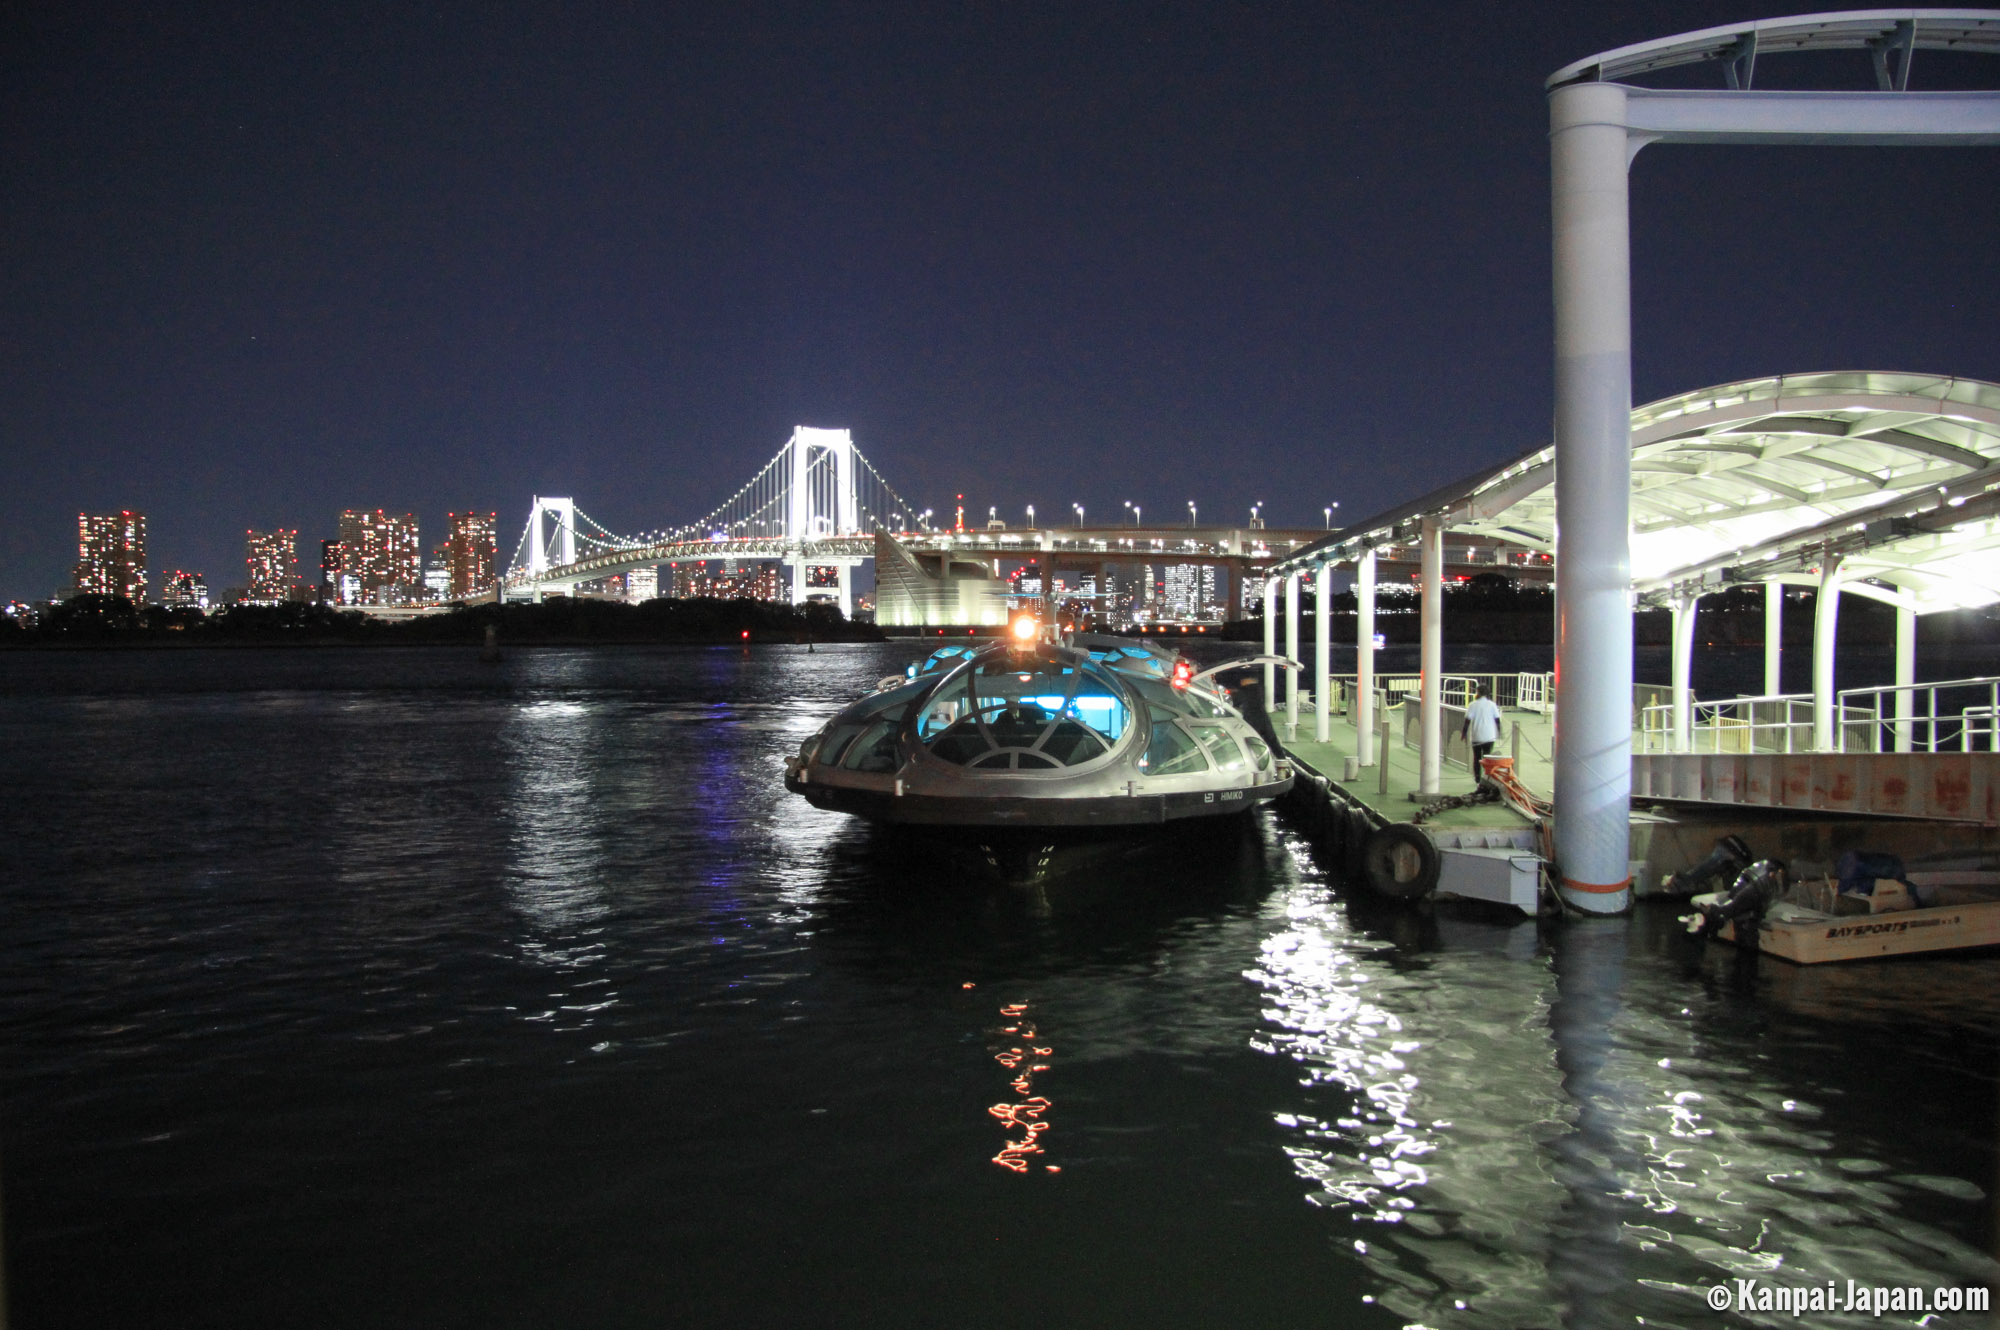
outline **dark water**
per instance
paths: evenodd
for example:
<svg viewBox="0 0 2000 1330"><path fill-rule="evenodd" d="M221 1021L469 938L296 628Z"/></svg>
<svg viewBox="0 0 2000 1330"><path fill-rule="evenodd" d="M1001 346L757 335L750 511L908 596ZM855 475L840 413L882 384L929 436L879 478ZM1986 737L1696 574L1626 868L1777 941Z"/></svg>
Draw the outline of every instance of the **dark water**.
<svg viewBox="0 0 2000 1330"><path fill-rule="evenodd" d="M1211 847L1093 871L1034 900L981 884L781 792L780 758L842 701L913 654L899 647L518 651L496 668L449 650L1 655L0 1008L6 1272L14 1326L1359 1326L1720 1325L1697 1294L1724 1277L1959 1285L1994 1277L2000 960L1944 959L1810 970L1684 950L1667 912L1543 933L1532 923L1390 913L1349 898L1280 817Z"/></svg>

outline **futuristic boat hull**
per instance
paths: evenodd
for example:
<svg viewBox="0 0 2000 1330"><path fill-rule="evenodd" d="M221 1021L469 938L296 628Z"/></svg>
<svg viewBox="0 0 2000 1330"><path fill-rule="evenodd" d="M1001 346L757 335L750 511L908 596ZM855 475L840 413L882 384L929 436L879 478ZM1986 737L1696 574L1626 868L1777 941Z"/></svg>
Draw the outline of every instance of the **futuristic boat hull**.
<svg viewBox="0 0 2000 1330"><path fill-rule="evenodd" d="M786 787L817 806L888 825L980 829L1134 829L1229 816L1284 795L1293 781L1290 764L1257 733L1218 688L1203 685L1191 662L1164 648L1117 638L1083 638L1068 641L1016 640L981 648L953 645L835 715L786 765Z"/></svg>
<svg viewBox="0 0 2000 1330"><path fill-rule="evenodd" d="M1291 787L1290 777L1263 785L1196 792L1095 797L926 796L803 783L789 774L785 786L820 808L848 813L875 822L892 825L933 826L1082 828L1144 826L1239 813L1280 796Z"/></svg>

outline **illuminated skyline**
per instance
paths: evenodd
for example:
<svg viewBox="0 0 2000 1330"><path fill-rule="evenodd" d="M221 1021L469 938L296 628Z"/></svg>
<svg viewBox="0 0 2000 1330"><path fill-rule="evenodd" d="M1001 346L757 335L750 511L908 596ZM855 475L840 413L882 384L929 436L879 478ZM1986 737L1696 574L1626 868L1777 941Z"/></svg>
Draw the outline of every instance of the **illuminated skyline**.
<svg viewBox="0 0 2000 1330"><path fill-rule="evenodd" d="M239 12L223 23L187 7L45 6L10 32L9 130L0 163L0 221L11 260L1 289L0 426L26 518L0 529L0 595L43 597L68 579L69 514L139 507L163 566L229 568L244 526L324 533L318 515L361 496L441 530L446 506L500 512L506 554L535 493L571 495L615 531L688 521L726 499L799 422L845 428L914 504L969 513L1176 511L1193 499L1211 522L1267 498L1273 526L1319 526L1327 509L1364 516L1547 441L1552 405L1546 76L1585 54L1743 17L1725 0L1358 9L1274 0L1250 7L1007 7L977 15L943 6L606 7L587 23L556 9L344 7ZM1660 147L1632 168L1634 402L1761 375L1869 367L2000 380L2000 264L1992 151ZM1924 91L1981 85L1992 71L1927 50L1912 77ZM1798 65L1759 62L1758 86L1780 89ZM1664 76L1718 87L1720 71L1703 66Z"/></svg>

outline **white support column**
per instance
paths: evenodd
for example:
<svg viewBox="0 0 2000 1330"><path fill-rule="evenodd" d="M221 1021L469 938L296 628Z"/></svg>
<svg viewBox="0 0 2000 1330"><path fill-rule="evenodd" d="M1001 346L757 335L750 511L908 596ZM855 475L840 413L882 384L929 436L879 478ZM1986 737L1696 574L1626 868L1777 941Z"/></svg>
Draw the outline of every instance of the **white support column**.
<svg viewBox="0 0 2000 1330"><path fill-rule="evenodd" d="M1357 563L1355 572L1356 616L1356 695L1352 716L1356 729L1357 754L1364 766L1373 764L1375 756L1374 626L1376 555L1372 549L1364 553Z"/></svg>
<svg viewBox="0 0 2000 1330"><path fill-rule="evenodd" d="M787 445L790 450L789 487L784 538L789 541L804 540L811 535L811 515L812 509L809 478L810 448L806 437L809 432L806 427L798 426ZM801 587L803 581L795 578L795 587Z"/></svg>
<svg viewBox="0 0 2000 1330"><path fill-rule="evenodd" d="M1900 690L1895 695L1894 714L1896 719L1894 751L1900 753L1911 752L1915 696L1909 685L1914 685L1917 616L1914 611L1898 605L1896 609L1896 638L1894 682Z"/></svg>
<svg viewBox="0 0 2000 1330"><path fill-rule="evenodd" d="M1782 625L1785 584L1775 581L1765 582L1764 629L1764 694L1774 696L1782 692L1781 679Z"/></svg>
<svg viewBox="0 0 2000 1330"><path fill-rule="evenodd" d="M791 564L792 578L791 603L796 606L805 604L807 597L807 562L802 548Z"/></svg>
<svg viewBox="0 0 2000 1330"><path fill-rule="evenodd" d="M1281 579L1273 576L1266 578L1262 605L1263 627L1263 653L1268 656L1277 654L1278 611L1278 591ZM1274 667L1268 663L1263 666L1263 685L1264 705L1268 711L1274 709L1276 702Z"/></svg>
<svg viewBox="0 0 2000 1330"><path fill-rule="evenodd" d="M1827 555L1823 564L1815 606L1812 684L1813 718L1813 749L1818 752L1832 751L1835 745L1836 723L1834 715L1835 695L1835 650L1841 574L1838 555Z"/></svg>
<svg viewBox="0 0 2000 1330"><path fill-rule="evenodd" d="M859 510L852 441L848 430L828 431L836 437L831 444L836 456L836 483L837 487L835 524L838 534L856 534L859 530ZM844 573L842 587L846 586Z"/></svg>
<svg viewBox="0 0 2000 1330"><path fill-rule="evenodd" d="M1323 562L1317 567L1315 581L1316 607L1315 611L1314 724L1314 739L1321 744L1330 741L1330 607L1332 566Z"/></svg>
<svg viewBox="0 0 2000 1330"><path fill-rule="evenodd" d="M1671 604L1672 622L1672 654L1671 667L1673 728L1672 749L1677 752L1691 752L1693 730L1691 672L1692 648L1700 595L1683 591L1675 595Z"/></svg>
<svg viewBox="0 0 2000 1330"><path fill-rule="evenodd" d="M837 576L838 602L843 618L851 620L853 616L853 583L854 565L844 560L837 564Z"/></svg>
<svg viewBox="0 0 2000 1330"><path fill-rule="evenodd" d="M1420 538L1421 624L1420 671L1420 792L1427 795L1441 792L1442 732L1441 685L1442 637L1441 633L1443 524L1438 518L1424 517Z"/></svg>
<svg viewBox="0 0 2000 1330"><path fill-rule="evenodd" d="M1557 687L1560 704L1555 729L1555 851L1563 900L1588 914L1621 913L1630 907L1629 833L1632 653L1629 544L1631 371L1628 164L1626 89L1617 83L1589 82L1560 87L1550 94L1551 119L1557 539Z"/></svg>
<svg viewBox="0 0 2000 1330"><path fill-rule="evenodd" d="M1299 661L1300 643L1301 574L1294 571L1285 578L1286 656L1294 662ZM1290 668L1285 674L1287 740L1296 738L1299 707L1299 670Z"/></svg>

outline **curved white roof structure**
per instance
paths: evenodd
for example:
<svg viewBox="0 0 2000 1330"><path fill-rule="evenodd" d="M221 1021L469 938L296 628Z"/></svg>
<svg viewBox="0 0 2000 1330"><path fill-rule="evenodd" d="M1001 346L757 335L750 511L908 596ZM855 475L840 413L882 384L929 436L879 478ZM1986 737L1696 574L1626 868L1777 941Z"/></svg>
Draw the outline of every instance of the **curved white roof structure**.
<svg viewBox="0 0 2000 1330"><path fill-rule="evenodd" d="M1751 88L1755 59L1762 54L1868 48L1876 57L1876 73L1884 91L1907 89L1910 51L1926 49L2000 53L2000 18L1993 10L1936 8L1844 11L1740 22L1626 46L1588 57L1561 68L1545 82L1550 89L1581 81L1620 81L1662 69L1701 62L1723 62L1731 89ZM1893 71L1888 62L1892 55L1899 59Z"/></svg>
<svg viewBox="0 0 2000 1330"><path fill-rule="evenodd" d="M1874 595L1922 613L2000 604L2000 385L1969 379L1895 373L1835 372L1756 379L1686 393L1638 408L1632 413L1631 575L1637 593L1659 597L1679 587L1746 581L1815 581L1808 573L1828 551L1841 552L1850 591ZM1555 447L1548 445L1402 507L1348 527L1274 568L1281 573L1355 559L1365 549L1408 541L1420 517L1441 517L1449 529L1548 553L1555 551Z"/></svg>

